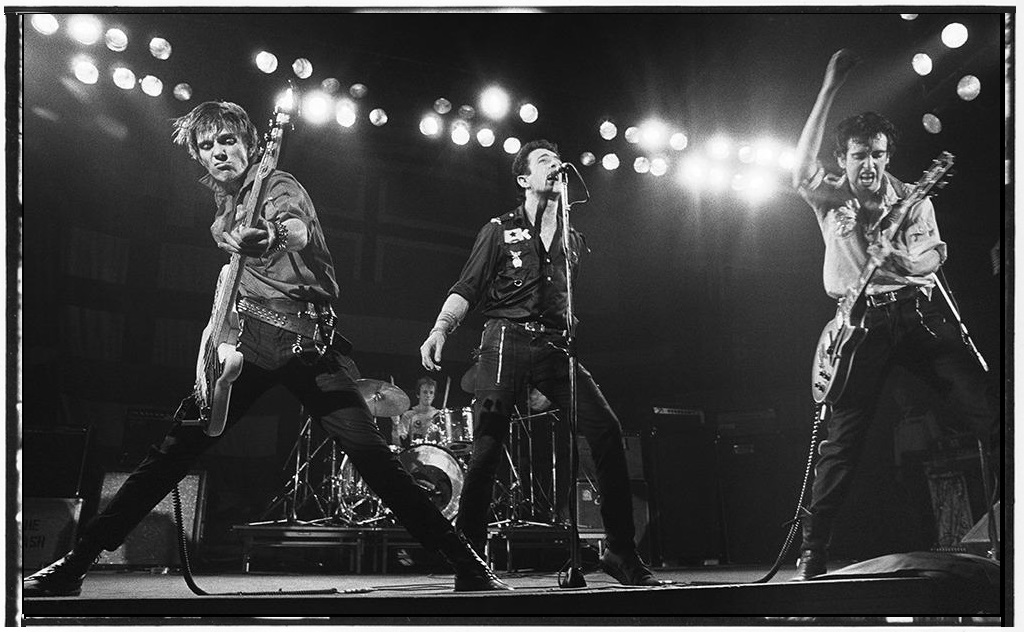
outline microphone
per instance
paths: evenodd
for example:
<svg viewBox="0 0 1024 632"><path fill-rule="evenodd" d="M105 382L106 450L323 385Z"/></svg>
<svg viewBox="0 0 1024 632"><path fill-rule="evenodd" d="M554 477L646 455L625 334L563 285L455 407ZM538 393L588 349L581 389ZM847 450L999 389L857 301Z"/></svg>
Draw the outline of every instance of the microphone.
<svg viewBox="0 0 1024 632"><path fill-rule="evenodd" d="M548 174L548 179L554 179L556 175L563 173L568 173L572 166L570 162L564 162L559 164L556 168L552 169Z"/></svg>

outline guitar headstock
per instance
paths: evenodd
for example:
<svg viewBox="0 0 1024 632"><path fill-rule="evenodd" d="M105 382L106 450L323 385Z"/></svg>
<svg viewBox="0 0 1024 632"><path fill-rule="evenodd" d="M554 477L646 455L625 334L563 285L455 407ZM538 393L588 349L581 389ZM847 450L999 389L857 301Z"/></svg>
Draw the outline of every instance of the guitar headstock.
<svg viewBox="0 0 1024 632"><path fill-rule="evenodd" d="M954 174L951 170L955 160L954 155L947 151L943 151L933 160L931 166L924 172L922 176L913 186L915 196L919 199L927 195L933 188L942 189L947 184L948 180Z"/></svg>

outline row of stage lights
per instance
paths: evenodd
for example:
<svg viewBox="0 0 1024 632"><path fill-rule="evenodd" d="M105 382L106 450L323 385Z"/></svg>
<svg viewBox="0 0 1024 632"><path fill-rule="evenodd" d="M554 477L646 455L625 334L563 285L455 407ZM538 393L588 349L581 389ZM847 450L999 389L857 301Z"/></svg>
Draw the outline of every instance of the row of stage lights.
<svg viewBox="0 0 1024 632"><path fill-rule="evenodd" d="M686 133L656 119L626 128L620 136L641 153L631 161L634 172L661 178L674 169L677 180L694 190L719 192L731 189L756 202L769 196L793 168L794 150L769 140L741 144L720 135L705 141L702 151L686 151L691 142ZM480 93L476 107L464 103L456 109L448 98L438 97L419 121L419 132L432 140L448 136L454 145L466 146L475 138L480 147L489 148L498 143L501 123L515 109L520 120L529 126L541 117L536 105L526 100L517 102L501 86L490 86ZM343 128L351 128L359 121L359 101L365 99L370 91L363 83L354 83L344 92L340 81L333 77L322 80L318 89L307 90L301 98L299 115L312 125L324 125L334 121ZM76 14L67 18L65 29L69 36L87 47L102 40L111 51L122 52L128 48L128 35L118 27L105 30L98 17ZM137 84L145 94L156 97L163 93L163 81L151 74L138 79L133 71L121 63L111 67L111 80L120 89L132 90ZM624 161L615 151L583 151L578 158L583 167L599 166L608 171L618 170ZM950 22L942 31L941 42L950 49L962 47L970 37L965 25ZM82 83L97 84L100 71L90 59L81 56L73 61L72 71ZM36 13L29 21L38 33L51 36L61 29L56 16ZM957 84L957 95L966 102L978 97L981 83L974 75L965 75ZM274 74L281 65L275 53L263 50L254 55L253 64L264 74ZM149 40L149 51L156 60L167 60L173 51L170 43L160 36ZM314 73L311 60L298 57L291 65L291 70L299 80L309 80ZM922 77L933 71L932 57L920 51L912 57L911 66ZM604 142L619 138L619 128L612 119L601 120L596 130ZM380 128L391 120L385 108L373 107L366 116L371 124ZM929 111L921 118L925 130L936 135L943 127L937 115ZM510 155L517 153L523 144L517 136L507 134L499 146ZM186 83L178 83L171 92L179 101L190 101L193 89ZM916 19L918 14L900 14L904 20ZM740 172L730 167L741 162Z"/></svg>

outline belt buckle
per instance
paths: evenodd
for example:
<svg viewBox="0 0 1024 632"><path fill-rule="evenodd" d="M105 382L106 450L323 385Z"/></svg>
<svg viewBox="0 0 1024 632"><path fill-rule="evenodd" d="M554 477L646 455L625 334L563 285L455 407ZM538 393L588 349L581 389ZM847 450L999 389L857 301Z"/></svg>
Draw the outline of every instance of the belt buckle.
<svg viewBox="0 0 1024 632"><path fill-rule="evenodd" d="M872 307L878 307L893 303L897 300L896 293L897 292L891 291L870 296L870 303Z"/></svg>
<svg viewBox="0 0 1024 632"><path fill-rule="evenodd" d="M525 330L531 332L538 333L543 332L543 325L537 323L531 322L527 322L523 324Z"/></svg>

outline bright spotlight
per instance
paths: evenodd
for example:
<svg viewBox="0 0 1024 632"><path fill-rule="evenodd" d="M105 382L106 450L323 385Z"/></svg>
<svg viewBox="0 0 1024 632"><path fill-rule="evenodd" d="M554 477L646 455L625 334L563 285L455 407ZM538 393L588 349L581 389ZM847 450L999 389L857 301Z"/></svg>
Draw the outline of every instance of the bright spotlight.
<svg viewBox="0 0 1024 632"><path fill-rule="evenodd" d="M477 131L476 137L479 144L483 147L491 147L495 141L495 134L490 128L482 128Z"/></svg>
<svg viewBox="0 0 1024 632"><path fill-rule="evenodd" d="M959 48L968 40L968 30L963 24L954 22L947 25L943 30L941 34L941 40L948 48Z"/></svg>
<svg viewBox="0 0 1024 632"><path fill-rule="evenodd" d="M535 122L538 120L539 114L538 109L532 103L527 103L522 105L519 111L519 115L523 122L530 124Z"/></svg>
<svg viewBox="0 0 1024 632"><path fill-rule="evenodd" d="M669 144L672 149L676 151L683 151L688 145L688 138L684 132L676 132L670 137Z"/></svg>
<svg viewBox="0 0 1024 632"><path fill-rule="evenodd" d="M648 150L660 149L667 142L668 130L667 126L663 122L656 120L648 120L641 125L640 138L641 146Z"/></svg>
<svg viewBox="0 0 1024 632"><path fill-rule="evenodd" d="M307 79L313 74L313 66L309 59L303 58L298 58L293 61L292 68L295 75L300 79Z"/></svg>
<svg viewBox="0 0 1024 632"><path fill-rule="evenodd" d="M612 140L618 134L618 130L615 124L608 120L606 120L599 125L599 133L602 139L607 140Z"/></svg>
<svg viewBox="0 0 1024 632"><path fill-rule="evenodd" d="M664 176L668 170L668 164L665 158L658 157L651 160L650 171L651 175L658 177Z"/></svg>
<svg viewBox="0 0 1024 632"><path fill-rule="evenodd" d="M112 28L107 30L104 37L107 48L115 52L122 52L127 49L128 42L128 38L125 32L118 28Z"/></svg>
<svg viewBox="0 0 1024 632"><path fill-rule="evenodd" d="M419 124L419 130L424 136L435 137L440 133L442 121L440 117L435 114L426 114L421 120Z"/></svg>
<svg viewBox="0 0 1024 632"><path fill-rule="evenodd" d="M624 135L625 140L631 144L635 144L639 142L640 138L640 131L638 127L634 126L630 126L625 130Z"/></svg>
<svg viewBox="0 0 1024 632"><path fill-rule="evenodd" d="M580 157L580 161L583 165L588 167L594 165L596 162L596 156L591 152L587 151L582 153Z"/></svg>
<svg viewBox="0 0 1024 632"><path fill-rule="evenodd" d="M744 163L752 163L755 159L755 153L754 148L748 145L744 145L739 148L737 152L737 156L740 161Z"/></svg>
<svg viewBox="0 0 1024 632"><path fill-rule="evenodd" d="M607 153L602 159L602 165L606 170L611 171L617 169L620 165L620 161L618 157L615 153Z"/></svg>
<svg viewBox="0 0 1024 632"><path fill-rule="evenodd" d="M327 94L331 95L335 94L339 91L341 86L339 80L333 77L329 77L321 81L321 89Z"/></svg>
<svg viewBox="0 0 1024 632"><path fill-rule="evenodd" d="M507 92L498 86L490 86L481 93L480 100L480 108L484 115L492 119L497 120L504 118L507 114L510 108L511 104L510 98Z"/></svg>
<svg viewBox="0 0 1024 632"><path fill-rule="evenodd" d="M708 172L707 179L708 184L713 188L717 190L723 189L728 184L728 172L722 167L714 167Z"/></svg>
<svg viewBox="0 0 1024 632"><path fill-rule="evenodd" d="M295 95L292 88L288 88L278 95L278 97L275 102L277 109L286 112L292 112L295 107Z"/></svg>
<svg viewBox="0 0 1024 632"><path fill-rule="evenodd" d="M112 78L115 85L124 90L130 90L134 88L136 81L136 76L133 71L125 67L119 67L114 68L112 72Z"/></svg>
<svg viewBox="0 0 1024 632"><path fill-rule="evenodd" d="M922 118L922 124L926 131L932 134L937 134L941 132L942 128L941 120L935 114L927 113Z"/></svg>
<svg viewBox="0 0 1024 632"><path fill-rule="evenodd" d="M751 203L759 203L769 198L774 191L774 181L764 173L755 171L746 176L745 181L744 197Z"/></svg>
<svg viewBox="0 0 1024 632"><path fill-rule="evenodd" d="M472 119L476 114L476 110L472 106L463 104L458 111L458 116L463 119L468 120Z"/></svg>
<svg viewBox="0 0 1024 632"><path fill-rule="evenodd" d="M160 60L168 60L172 53L172 48L170 43L165 39L161 37L154 37L150 42L149 49L153 57Z"/></svg>
<svg viewBox="0 0 1024 632"><path fill-rule="evenodd" d="M703 159L694 155L690 155L681 165L678 173L678 177L681 183L690 187L699 189L704 183L706 176L706 166Z"/></svg>
<svg viewBox="0 0 1024 632"><path fill-rule="evenodd" d="M453 143L462 146L467 145L471 138L471 135L468 124L464 121L456 121L452 124L450 136Z"/></svg>
<svg viewBox="0 0 1024 632"><path fill-rule="evenodd" d="M521 142L518 138L514 137L509 137L504 141L503 146L504 151L509 154L516 154L521 148Z"/></svg>
<svg viewBox="0 0 1024 632"><path fill-rule="evenodd" d="M156 97L163 93L163 84L160 79L152 75L146 75L141 81L140 83L142 91L149 96Z"/></svg>
<svg viewBox="0 0 1024 632"><path fill-rule="evenodd" d="M957 84L957 94L962 100L969 101L973 100L979 96L981 86L980 81L976 76L970 75L964 75Z"/></svg>
<svg viewBox="0 0 1024 632"><path fill-rule="evenodd" d="M905 20L910 21L915 20L918 16L918 14L900 14L900 17Z"/></svg>
<svg viewBox="0 0 1024 632"><path fill-rule="evenodd" d="M746 177L742 174L734 174L731 180L731 188L735 191L740 192L745 190L747 186L747 182Z"/></svg>
<svg viewBox="0 0 1024 632"><path fill-rule="evenodd" d="M650 170L650 160L647 158L642 156L638 157L634 160L633 167L635 172L641 174L648 173Z"/></svg>
<svg viewBox="0 0 1024 632"><path fill-rule="evenodd" d="M781 169L788 171L792 171L796 165L796 152L792 149L783 149L778 156L778 164Z"/></svg>
<svg viewBox="0 0 1024 632"><path fill-rule="evenodd" d="M933 68L933 63L931 57L924 53L916 53L912 59L912 66L915 72L920 75L923 76L930 74Z"/></svg>
<svg viewBox="0 0 1024 632"><path fill-rule="evenodd" d="M707 148L708 153L714 158L719 160L723 160L729 157L731 150L731 144L729 140L723 136L717 136L708 141Z"/></svg>
<svg viewBox="0 0 1024 632"><path fill-rule="evenodd" d="M755 162L759 165L767 165L774 162L776 158L777 148L774 142L769 140L762 140L755 144Z"/></svg>
<svg viewBox="0 0 1024 632"><path fill-rule="evenodd" d="M191 99L193 93L190 85L186 83L179 83L174 87L173 92L174 97L180 101L187 101Z"/></svg>
<svg viewBox="0 0 1024 632"><path fill-rule="evenodd" d="M259 70L267 74L275 72L278 66L278 59L275 55L267 51L261 51L256 55L255 60L256 65Z"/></svg>
<svg viewBox="0 0 1024 632"><path fill-rule="evenodd" d="M302 116L307 122L318 125L325 124L331 117L331 104L327 95L321 92L314 91L304 95L302 101L302 105L300 109ZM347 127L354 123L354 111L353 113L352 122L347 125L342 121L341 109L339 107L335 113L338 118L339 123ZM345 120L348 120L346 113Z"/></svg>
<svg viewBox="0 0 1024 632"><path fill-rule="evenodd" d="M56 18L50 14L36 14L31 17L30 23L36 31L44 35L51 35L59 29L59 24Z"/></svg>
<svg viewBox="0 0 1024 632"><path fill-rule="evenodd" d="M349 91L351 96L357 99L362 99L368 94L368 90L367 86L361 83L356 83L351 85Z"/></svg>
<svg viewBox="0 0 1024 632"><path fill-rule="evenodd" d="M87 59L76 59L73 63L72 68L75 74L75 78L84 83L92 84L99 81L99 72L93 62Z"/></svg>
<svg viewBox="0 0 1024 632"><path fill-rule="evenodd" d="M389 121L388 116L385 110L381 108L375 108L370 112L369 117L370 123L377 127L380 127L384 125Z"/></svg>
<svg viewBox="0 0 1024 632"><path fill-rule="evenodd" d="M102 35L102 27L100 22L95 16L81 15L75 15L68 20L67 29L70 36L78 42L84 45L91 45L97 42Z"/></svg>
<svg viewBox="0 0 1024 632"><path fill-rule="evenodd" d="M336 105L336 120L342 127L349 128L355 124L357 117L357 108L355 103L348 99L340 99Z"/></svg>
<svg viewBox="0 0 1024 632"><path fill-rule="evenodd" d="M447 99L443 97L436 99L433 105L434 111L442 115L446 114L451 111L452 107L451 102Z"/></svg>

